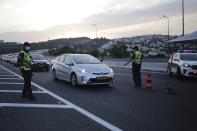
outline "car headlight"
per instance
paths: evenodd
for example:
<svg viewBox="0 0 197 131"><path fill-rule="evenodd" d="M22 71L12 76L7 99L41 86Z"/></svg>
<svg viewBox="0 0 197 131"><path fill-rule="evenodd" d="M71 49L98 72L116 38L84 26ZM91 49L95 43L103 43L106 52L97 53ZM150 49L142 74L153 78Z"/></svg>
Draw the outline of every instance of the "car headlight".
<svg viewBox="0 0 197 131"><path fill-rule="evenodd" d="M84 69L81 70L82 73L86 73L86 70Z"/></svg>
<svg viewBox="0 0 197 131"><path fill-rule="evenodd" d="M48 61L47 64L50 64Z"/></svg>
<svg viewBox="0 0 197 131"><path fill-rule="evenodd" d="M191 65L184 63L183 66L187 67L191 67Z"/></svg>
<svg viewBox="0 0 197 131"><path fill-rule="evenodd" d="M82 73L86 73L86 70L84 69L77 69L77 71Z"/></svg>
<svg viewBox="0 0 197 131"><path fill-rule="evenodd" d="M109 68L111 73L113 73L113 70L110 68Z"/></svg>

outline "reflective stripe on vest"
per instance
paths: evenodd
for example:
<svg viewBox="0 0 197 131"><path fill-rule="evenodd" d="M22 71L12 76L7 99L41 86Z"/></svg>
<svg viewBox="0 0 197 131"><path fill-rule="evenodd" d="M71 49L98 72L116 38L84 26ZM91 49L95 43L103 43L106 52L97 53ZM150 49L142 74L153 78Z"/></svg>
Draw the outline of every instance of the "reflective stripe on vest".
<svg viewBox="0 0 197 131"><path fill-rule="evenodd" d="M141 52L140 51L136 51L135 54L134 62L137 64L141 64Z"/></svg>
<svg viewBox="0 0 197 131"><path fill-rule="evenodd" d="M26 53L25 51L22 51L20 52L24 54L24 59L21 65L21 69L25 71L27 71L31 70L31 65L33 64L32 61L32 57L30 53Z"/></svg>

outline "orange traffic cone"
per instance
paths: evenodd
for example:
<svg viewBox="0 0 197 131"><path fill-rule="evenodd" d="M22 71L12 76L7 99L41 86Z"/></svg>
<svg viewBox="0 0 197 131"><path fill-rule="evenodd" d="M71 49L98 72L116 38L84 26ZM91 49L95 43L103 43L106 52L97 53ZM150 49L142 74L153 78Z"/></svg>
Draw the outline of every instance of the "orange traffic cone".
<svg viewBox="0 0 197 131"><path fill-rule="evenodd" d="M145 85L146 89L153 89L152 86L152 75L150 71L147 75L147 81Z"/></svg>

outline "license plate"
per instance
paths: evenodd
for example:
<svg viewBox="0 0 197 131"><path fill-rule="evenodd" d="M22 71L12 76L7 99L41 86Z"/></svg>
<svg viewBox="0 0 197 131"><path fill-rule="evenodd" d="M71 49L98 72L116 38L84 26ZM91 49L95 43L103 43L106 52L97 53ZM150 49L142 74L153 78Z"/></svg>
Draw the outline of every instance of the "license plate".
<svg viewBox="0 0 197 131"><path fill-rule="evenodd" d="M104 80L108 79L108 77L97 77L97 80Z"/></svg>
<svg viewBox="0 0 197 131"><path fill-rule="evenodd" d="M44 65L37 65L40 67L44 67Z"/></svg>

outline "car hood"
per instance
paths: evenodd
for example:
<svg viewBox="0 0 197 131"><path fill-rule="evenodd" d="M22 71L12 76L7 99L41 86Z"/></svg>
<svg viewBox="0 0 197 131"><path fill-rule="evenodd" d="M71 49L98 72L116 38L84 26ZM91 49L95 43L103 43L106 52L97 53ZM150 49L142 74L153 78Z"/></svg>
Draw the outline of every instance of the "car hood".
<svg viewBox="0 0 197 131"><path fill-rule="evenodd" d="M103 64L78 64L77 67L81 69L85 69L87 72L94 73L102 73L100 72L105 73L109 73L110 71L109 67L107 65Z"/></svg>
<svg viewBox="0 0 197 131"><path fill-rule="evenodd" d="M187 64L192 65L197 65L197 61L181 61L182 65L183 63Z"/></svg>
<svg viewBox="0 0 197 131"><path fill-rule="evenodd" d="M36 63L47 63L49 61L47 60L33 60L35 64Z"/></svg>

